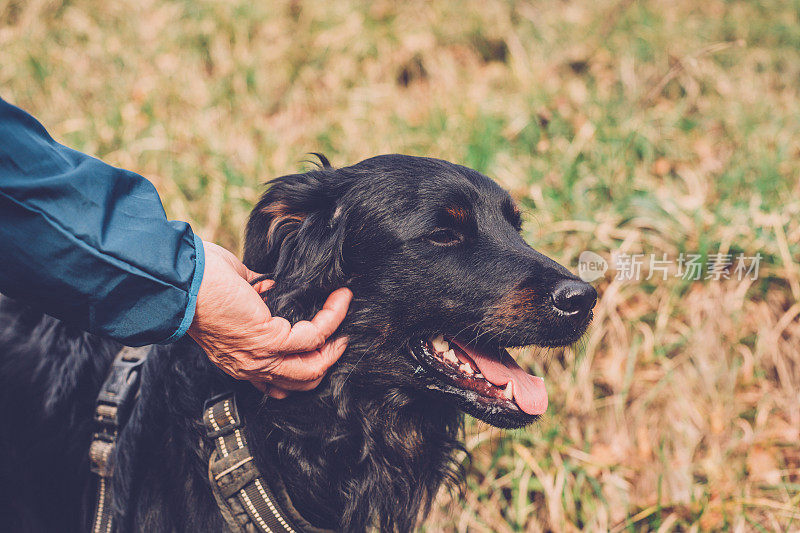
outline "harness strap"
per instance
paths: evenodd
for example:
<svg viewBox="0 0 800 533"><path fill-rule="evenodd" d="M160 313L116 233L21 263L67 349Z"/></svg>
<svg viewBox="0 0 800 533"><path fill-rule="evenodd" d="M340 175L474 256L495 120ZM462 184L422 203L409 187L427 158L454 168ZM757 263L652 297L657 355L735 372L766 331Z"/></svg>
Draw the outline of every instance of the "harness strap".
<svg viewBox="0 0 800 533"><path fill-rule="evenodd" d="M149 352L149 347L130 348L125 346L116 356L96 400L94 418L96 428L91 441L89 452L91 471L99 477L95 507L92 523L92 533L111 533L114 528L114 522L112 484L115 450L119 433L128 419L138 392L141 370Z"/></svg>
<svg viewBox="0 0 800 533"><path fill-rule="evenodd" d="M255 532L266 533L300 533L306 529L297 526L288 514L284 512L269 485L263 478L258 470L244 434L242 420L239 414L234 393L227 393L208 400L204 409L203 419L207 437L213 440L215 448L212 452L209 462L209 477L214 495L225 519L232 531L247 533Z"/></svg>

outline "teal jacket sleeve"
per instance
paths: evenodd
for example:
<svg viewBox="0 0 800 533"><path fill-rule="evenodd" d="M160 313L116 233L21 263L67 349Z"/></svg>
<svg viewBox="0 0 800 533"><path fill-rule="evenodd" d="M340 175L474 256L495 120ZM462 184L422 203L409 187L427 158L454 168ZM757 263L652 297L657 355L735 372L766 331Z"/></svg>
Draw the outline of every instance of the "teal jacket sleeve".
<svg viewBox="0 0 800 533"><path fill-rule="evenodd" d="M55 142L40 123L20 109L0 99L0 292L38 307L46 313L94 334L114 339L131 346L171 342L183 336L192 321L204 265L202 242L185 222L168 221L156 190L152 184L140 175L113 167Z"/></svg>

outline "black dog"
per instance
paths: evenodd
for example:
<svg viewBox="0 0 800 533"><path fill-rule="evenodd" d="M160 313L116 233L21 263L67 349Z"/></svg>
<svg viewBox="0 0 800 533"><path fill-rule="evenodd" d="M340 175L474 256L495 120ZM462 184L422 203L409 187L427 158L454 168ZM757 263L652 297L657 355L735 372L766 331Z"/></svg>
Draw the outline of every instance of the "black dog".
<svg viewBox="0 0 800 533"><path fill-rule="evenodd" d="M597 293L558 264L530 248L519 235L520 215L509 195L486 176L467 168L435 159L390 155L372 158L350 167L333 170L323 157L320 170L277 178L257 205L247 227L245 265L276 280L275 287L264 296L272 311L293 321L310 318L333 289L348 285L356 295L340 333L350 336L348 350L317 389L281 400L265 400L248 384L237 383L217 370L189 338L154 350L143 370L140 398L120 438L114 479L115 503L121 528L130 531L224 531L226 527L210 490L207 470L210 451L200 420L204 401L219 390L235 389L258 464L277 465L295 508L315 526L358 532L375 525L383 531L410 531L428 508L441 483L457 483L461 472L453 459L464 411L500 428L520 427L535 420L546 408L547 397L542 380L524 373L502 347L527 345L562 346L579 339L591 319ZM93 402L119 345L81 332L9 299L0 301L0 400L4 412L0 443L0 521L12 531L84 531L91 517L95 483L89 471L87 453L92 427Z"/></svg>

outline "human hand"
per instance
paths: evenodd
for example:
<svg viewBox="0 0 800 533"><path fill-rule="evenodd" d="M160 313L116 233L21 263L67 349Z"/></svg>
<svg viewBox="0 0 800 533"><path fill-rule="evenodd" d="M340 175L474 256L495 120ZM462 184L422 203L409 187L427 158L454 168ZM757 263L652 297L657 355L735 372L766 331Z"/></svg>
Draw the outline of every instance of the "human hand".
<svg viewBox="0 0 800 533"><path fill-rule="evenodd" d="M310 390L318 385L331 365L341 356L348 344L345 337L328 340L344 319L352 296L350 289L341 288L331 293L321 310L309 321L300 321L292 326L286 319L273 316L259 294L271 288L274 282L270 280L255 281L260 275L247 269L231 252L215 244L204 241L205 269L198 294L195 315L188 333L205 352L213 363L234 378L250 381L254 386L276 398L284 398L291 390Z"/></svg>

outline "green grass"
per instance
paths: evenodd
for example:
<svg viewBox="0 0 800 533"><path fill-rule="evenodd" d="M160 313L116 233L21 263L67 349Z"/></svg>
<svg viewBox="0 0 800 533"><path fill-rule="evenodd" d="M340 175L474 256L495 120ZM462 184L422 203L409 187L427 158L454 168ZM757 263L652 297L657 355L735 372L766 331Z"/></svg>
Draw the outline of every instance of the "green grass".
<svg viewBox="0 0 800 533"><path fill-rule="evenodd" d="M469 165L499 180L525 208L525 235L537 248L574 269L580 251L669 254L758 251L765 257L758 282L662 280L622 284L610 272L597 284L602 296L591 331L575 349L523 352L519 359L546 375L552 404L544 421L523 431L503 432L470 421L465 438L473 455L464 496L442 494L426 525L426 531L655 530L792 530L800 526L800 401L800 266L800 1L618 2L428 2L99 2L95 0L41 3L0 0L0 95L37 115L57 139L116 165L140 172L156 183L170 217L188 220L202 237L239 250L246 216L268 178L301 170L307 152L322 151L339 167L386 151L434 156Z"/></svg>

